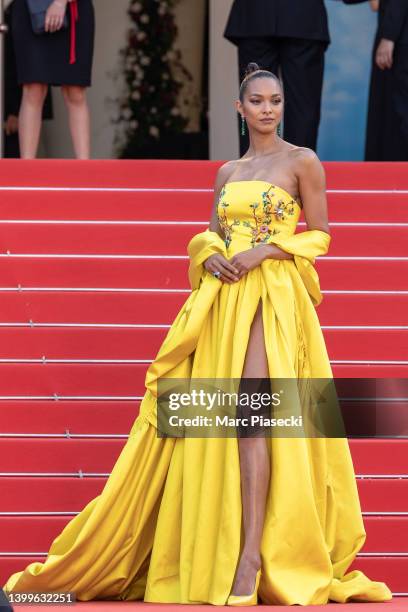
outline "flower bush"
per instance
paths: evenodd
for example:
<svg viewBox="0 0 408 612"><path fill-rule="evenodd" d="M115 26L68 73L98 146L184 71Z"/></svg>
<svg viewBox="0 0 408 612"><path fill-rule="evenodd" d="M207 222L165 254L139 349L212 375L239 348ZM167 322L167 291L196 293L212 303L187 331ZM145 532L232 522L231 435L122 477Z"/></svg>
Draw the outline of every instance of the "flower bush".
<svg viewBox="0 0 408 612"><path fill-rule="evenodd" d="M161 136L182 133L188 123L188 118L179 110L179 98L181 89L186 81L192 81L192 76L182 63L181 52L175 47L178 31L173 10L178 0L131 0L128 12L131 22L127 37L127 45L121 52L122 67L125 80L125 94L119 101L119 113L116 121L121 124L122 142L118 146L120 157L132 157L132 150L151 145L152 139L160 140Z"/></svg>

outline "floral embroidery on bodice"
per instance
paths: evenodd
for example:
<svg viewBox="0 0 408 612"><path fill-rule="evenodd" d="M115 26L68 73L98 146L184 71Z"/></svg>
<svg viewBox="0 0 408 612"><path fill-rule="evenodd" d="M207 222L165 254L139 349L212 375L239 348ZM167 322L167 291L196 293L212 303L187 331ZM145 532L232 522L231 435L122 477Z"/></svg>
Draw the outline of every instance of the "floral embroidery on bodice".
<svg viewBox="0 0 408 612"><path fill-rule="evenodd" d="M227 249L234 240L239 241L241 245L243 241L248 242L248 247L255 247L261 244L268 243L270 237L282 232L289 235L294 233L301 211L300 203L282 188L265 181L251 180L226 183L220 193L217 208L217 217L221 228L224 234L224 239Z"/></svg>

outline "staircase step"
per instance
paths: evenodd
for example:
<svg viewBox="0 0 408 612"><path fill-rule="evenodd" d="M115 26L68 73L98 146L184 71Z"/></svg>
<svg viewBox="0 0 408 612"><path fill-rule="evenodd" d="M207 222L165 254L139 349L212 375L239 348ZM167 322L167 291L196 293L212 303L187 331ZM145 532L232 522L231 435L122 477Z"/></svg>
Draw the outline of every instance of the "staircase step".
<svg viewBox="0 0 408 612"><path fill-rule="evenodd" d="M22 476L16 477L6 476L0 478L0 483L3 494L1 512L78 512L92 499L100 494L108 477L70 477L66 476L56 477L32 477ZM356 478L363 512L407 512L406 516L399 516L381 517L377 522L378 516L365 516L366 524L375 532L375 526L392 524L400 529L401 541L408 552L408 501L408 478ZM394 550L388 545L377 546L377 550ZM371 537L368 537L368 545L371 541ZM399 546L399 540L394 544Z"/></svg>
<svg viewBox="0 0 408 612"><path fill-rule="evenodd" d="M23 364L2 364L0 366L0 396L32 396L51 397L55 395L62 396L83 396L89 398L104 396L133 397L144 394L145 388L145 378L148 364Z"/></svg>
<svg viewBox="0 0 408 612"><path fill-rule="evenodd" d="M51 224L0 224L1 248L3 253L20 254L82 254L129 255L187 255L187 245L194 235L205 230L209 222L205 226L164 224L122 225ZM331 243L329 255L334 256L405 256L408 237L408 224L404 227L395 226L374 228L372 226L360 227L347 226L331 228ZM297 234L305 231L306 227L298 227Z"/></svg>
<svg viewBox="0 0 408 612"><path fill-rule="evenodd" d="M393 593L408 593L407 577L408 573L408 557L401 558L385 557L372 557L370 558L358 558L347 571L358 569L365 573L371 579L377 581L385 582ZM20 572L30 563L45 561L45 555L41 556L31 556L5 556L0 558L0 579L3 585L12 573ZM376 606L381 606L377 602ZM389 601L386 605L390 605ZM400 607L403 608L405 604Z"/></svg>
<svg viewBox="0 0 408 612"><path fill-rule="evenodd" d="M144 327L140 328L112 327L0 327L0 359L40 359L44 356L48 359L83 359L87 360L98 359L154 359L168 331L168 327ZM365 329L326 329L323 332L331 360L405 360L408 354L408 327L406 330L394 329Z"/></svg>
<svg viewBox="0 0 408 612"><path fill-rule="evenodd" d="M162 257L138 259L59 258L53 257L42 258L22 257L16 258L12 256L8 258L0 258L0 288L4 287L83 288L170 288L188 289L188 259L173 259ZM406 290L405 279L408 275L408 259L404 260L382 259L378 260L332 260L326 256L316 261L316 267L320 277L321 286L328 290Z"/></svg>
<svg viewBox="0 0 408 612"><path fill-rule="evenodd" d="M98 439L55 439L43 438L34 439L0 438L0 447L2 459L2 473L17 472L76 472L80 469L84 472L102 472L106 473L110 471L127 439L123 438L117 439L104 438ZM350 439L349 444L353 459L356 474L367 475L387 475L403 474L407 472L407 465L406 458L408 451L408 440L384 440L380 439L364 440Z"/></svg>
<svg viewBox="0 0 408 612"><path fill-rule="evenodd" d="M0 186L29 186L96 187L100 188L140 186L162 188L174 187L181 188L193 188L212 187L217 170L223 163L222 161L180 160L73 160L56 159L21 160L17 163L13 160L5 159L2 163L3 172L0 177ZM381 163L377 162L323 162L329 189L387 189L408 189L407 166L406 162Z"/></svg>
<svg viewBox="0 0 408 612"><path fill-rule="evenodd" d="M381 582L385 582L393 593L408 593L408 556L402 558L398 557L385 557L367 557L357 558L348 569L347 572L358 569L364 573L372 580Z"/></svg>
<svg viewBox="0 0 408 612"><path fill-rule="evenodd" d="M374 364L376 363L362 364L357 363L353 364L332 364L333 378L408 378L408 366L406 363L401 365L388 363L389 364Z"/></svg>
<svg viewBox="0 0 408 612"><path fill-rule="evenodd" d="M56 187L95 188L99 189L144 187L167 188L200 188L213 185L217 170L223 163L218 161L181 160L65 160L61 159L21 160L16 164L15 160L6 159L1 162L3 171L0 177L0 186ZM390 176L396 175L394 170ZM403 173L401 168L401 181Z"/></svg>
<svg viewBox="0 0 408 612"><path fill-rule="evenodd" d="M178 293L155 291L120 292L18 291L0 291L0 321L4 323L22 323L31 321L37 323L152 324L171 324L190 294L190 290ZM388 293L366 294L362 293L332 294L323 292L324 298L317 311L321 325L407 325L406 313L408 309L408 293Z"/></svg>
<svg viewBox="0 0 408 612"><path fill-rule="evenodd" d="M120 192L98 191L95 199L86 191L59 191L56 199L56 191L41 191L38 197L27 197L27 191L3 191L0 206L0 229L2 221L24 220L71 221L184 221L202 222L208 226L213 204L214 195L210 184L202 184L203 191L174 191L170 189L164 192L153 188L149 191L124 191ZM408 223L407 193L392 192L372 193L332 193L328 191L328 206L330 222L377 223L385 222ZM380 233L382 228L375 228L375 232ZM304 223L303 212L299 222Z"/></svg>
<svg viewBox="0 0 408 612"><path fill-rule="evenodd" d="M50 400L46 401L36 400L0 400L0 432L4 433L51 434L63 434L67 429L73 434L128 434L134 421L139 413L140 400L128 401L80 401Z"/></svg>
<svg viewBox="0 0 408 612"><path fill-rule="evenodd" d="M71 435L96 434L128 434L139 411L140 400L115 402L107 400L91 401L78 400L74 401L48 399L50 400L0 400L0 429L2 435L23 434L21 435L44 434L62 435L68 430ZM343 417L349 437L357 437L364 435L394 437L404 435L408 436L408 401L379 401L375 399L371 401L341 401ZM339 392L340 399L345 396L344 392ZM397 385L394 378L392 386Z"/></svg>
<svg viewBox="0 0 408 612"><path fill-rule="evenodd" d="M72 515L65 516L0 516L0 532L2 539L2 549L7 552L43 552L48 550L53 540L73 517ZM365 526L367 533L366 543L361 551L365 553L390 552L399 552L408 554L408 517L366 517ZM72 512L71 507L66 507L65 512Z"/></svg>
<svg viewBox="0 0 408 612"><path fill-rule="evenodd" d="M145 377L149 363L132 364L120 363L46 363L0 363L0 399L10 397L17 399L22 398L45 399L57 395L91 399L105 396L122 397L126 398L145 394ZM333 377L338 378L408 378L408 364L402 365L390 364L386 365L366 364L357 363L349 365L336 364L332 365Z"/></svg>

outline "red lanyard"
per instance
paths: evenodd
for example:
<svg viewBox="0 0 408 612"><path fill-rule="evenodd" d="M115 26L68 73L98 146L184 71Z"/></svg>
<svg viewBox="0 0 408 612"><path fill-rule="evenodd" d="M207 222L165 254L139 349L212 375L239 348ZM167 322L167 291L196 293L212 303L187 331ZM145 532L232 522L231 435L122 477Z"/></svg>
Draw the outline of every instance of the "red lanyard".
<svg viewBox="0 0 408 612"><path fill-rule="evenodd" d="M69 2L70 8L70 55L70 64L76 63L76 22L79 18L78 11L78 7L77 0L72 0Z"/></svg>

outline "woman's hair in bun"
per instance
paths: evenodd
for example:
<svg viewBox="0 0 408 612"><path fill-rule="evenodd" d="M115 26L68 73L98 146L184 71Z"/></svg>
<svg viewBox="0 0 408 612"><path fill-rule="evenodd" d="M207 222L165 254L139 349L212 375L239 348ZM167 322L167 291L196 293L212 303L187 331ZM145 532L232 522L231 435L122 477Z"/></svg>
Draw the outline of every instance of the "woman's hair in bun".
<svg viewBox="0 0 408 612"><path fill-rule="evenodd" d="M241 102L243 102L244 96L249 83L256 78L272 78L277 81L281 87L280 79L276 75L270 71L261 69L258 64L254 62L250 62L246 68L244 77L240 87L240 92L239 97Z"/></svg>

